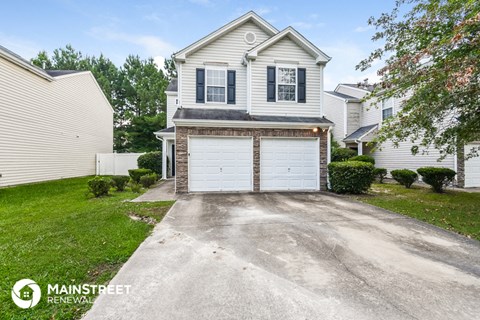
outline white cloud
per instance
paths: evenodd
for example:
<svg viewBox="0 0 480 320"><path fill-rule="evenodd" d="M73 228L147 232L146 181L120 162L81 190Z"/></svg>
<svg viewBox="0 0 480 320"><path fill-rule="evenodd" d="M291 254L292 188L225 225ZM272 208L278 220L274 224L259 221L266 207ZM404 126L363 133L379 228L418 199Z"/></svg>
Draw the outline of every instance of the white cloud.
<svg viewBox="0 0 480 320"><path fill-rule="evenodd" d="M324 84L326 90L333 90L338 83L356 83L368 78L369 83L376 83L381 79L376 73L376 69L381 66L381 63L364 72L355 69L355 67L360 61L368 56L368 52L356 44L349 42L337 42L332 44L323 46L321 48L326 54L332 57L332 59L327 65L325 69L325 77Z"/></svg>
<svg viewBox="0 0 480 320"><path fill-rule="evenodd" d="M154 57L153 58L153 59L158 68L159 69L163 71L164 72L165 72L164 63L165 58L162 56L156 56Z"/></svg>
<svg viewBox="0 0 480 320"><path fill-rule="evenodd" d="M44 50L38 44L32 41L23 39L16 37L8 36L0 32L0 45L1 45L15 53L28 60L36 56L40 50Z"/></svg>
<svg viewBox="0 0 480 320"><path fill-rule="evenodd" d="M362 33L363 32L369 31L373 29L373 27L369 25L370 26L358 26L358 27L354 29L354 32Z"/></svg>
<svg viewBox="0 0 480 320"><path fill-rule="evenodd" d="M176 50L175 46L165 41L158 37L149 35L139 35L131 34L109 30L110 29L96 27L91 29L89 33L94 37L101 39L106 39L112 41L119 41L128 43L136 45L142 47L148 55L153 56L169 56Z"/></svg>

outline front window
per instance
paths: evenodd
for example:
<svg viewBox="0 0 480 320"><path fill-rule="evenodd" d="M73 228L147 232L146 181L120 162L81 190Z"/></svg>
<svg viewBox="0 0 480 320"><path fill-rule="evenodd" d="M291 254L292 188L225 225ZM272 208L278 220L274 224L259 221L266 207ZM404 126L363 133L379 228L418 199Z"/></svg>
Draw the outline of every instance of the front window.
<svg viewBox="0 0 480 320"><path fill-rule="evenodd" d="M212 69L211 70L207 69L206 72L206 82L207 102L225 103L226 99L225 95L226 89L226 70L222 70Z"/></svg>
<svg viewBox="0 0 480 320"><path fill-rule="evenodd" d="M282 67L278 67L277 71L278 79L277 77L278 89L277 88L278 96L278 101L296 101L296 89L297 81L296 72L296 68Z"/></svg>
<svg viewBox="0 0 480 320"><path fill-rule="evenodd" d="M390 98L382 100L382 120L385 120L393 116L393 98Z"/></svg>

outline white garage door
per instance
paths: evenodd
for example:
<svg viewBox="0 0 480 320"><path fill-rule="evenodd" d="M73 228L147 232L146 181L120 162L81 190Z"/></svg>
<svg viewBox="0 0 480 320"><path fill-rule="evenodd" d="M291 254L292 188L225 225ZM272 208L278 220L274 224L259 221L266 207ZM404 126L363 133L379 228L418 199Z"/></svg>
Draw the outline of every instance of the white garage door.
<svg viewBox="0 0 480 320"><path fill-rule="evenodd" d="M261 190L319 190L319 146L318 139L278 138L261 138L260 173L260 186Z"/></svg>
<svg viewBox="0 0 480 320"><path fill-rule="evenodd" d="M189 137L189 191L252 191L252 165L253 157L252 148L253 146L251 137L245 138L238 138L230 137L226 138L216 137Z"/></svg>
<svg viewBox="0 0 480 320"><path fill-rule="evenodd" d="M480 157L475 157L469 159L465 161L465 187L480 187ZM469 153L472 147L480 148L480 144L470 144L472 145L467 145L465 148L465 153Z"/></svg>

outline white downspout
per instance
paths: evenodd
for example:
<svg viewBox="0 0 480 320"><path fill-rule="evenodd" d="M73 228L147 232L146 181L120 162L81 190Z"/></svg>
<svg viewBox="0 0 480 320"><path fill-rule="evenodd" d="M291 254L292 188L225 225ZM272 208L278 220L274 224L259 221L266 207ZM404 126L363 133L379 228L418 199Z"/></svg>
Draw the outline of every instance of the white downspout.
<svg viewBox="0 0 480 320"><path fill-rule="evenodd" d="M167 154L166 148L167 148L166 144L166 139L160 137L156 135L155 135L157 140L163 141L162 142L162 179L165 180L167 179L167 158L166 154Z"/></svg>
<svg viewBox="0 0 480 320"><path fill-rule="evenodd" d="M324 65L322 64L320 64L320 104L320 115L322 118L325 114L324 113Z"/></svg>

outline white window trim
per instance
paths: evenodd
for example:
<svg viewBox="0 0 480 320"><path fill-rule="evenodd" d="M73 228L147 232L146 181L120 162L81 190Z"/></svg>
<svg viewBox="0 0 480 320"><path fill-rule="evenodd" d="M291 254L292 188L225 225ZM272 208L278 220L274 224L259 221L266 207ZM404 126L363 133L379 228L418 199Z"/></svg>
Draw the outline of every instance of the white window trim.
<svg viewBox="0 0 480 320"><path fill-rule="evenodd" d="M382 100L381 114L382 122L389 118L384 119L383 115L383 111L386 110L390 109L392 110L392 114L391 117L393 117L395 115L394 110L395 112L394 108L395 102L393 97L389 97L391 98L383 99ZM386 100L391 100L391 106L387 108L385 108L385 101L388 101Z"/></svg>
<svg viewBox="0 0 480 320"><path fill-rule="evenodd" d="M289 64L277 64L276 67L276 102L283 103L298 103L298 69L297 65ZM292 85L290 84L280 84L279 79L279 68L286 68L295 69L295 80L296 78L295 85L295 99L294 101L288 100L280 100L279 97L279 91L278 89L279 85Z"/></svg>
<svg viewBox="0 0 480 320"><path fill-rule="evenodd" d="M206 104L217 105L223 105L227 104L228 97L227 96L228 92L228 88L227 87L228 81L227 77L228 77L227 69L226 67L216 66L207 66L205 69L205 102ZM223 102L208 101L208 75L207 77L208 70L217 70L224 71L225 73L225 82L224 86L225 90L225 101Z"/></svg>

